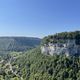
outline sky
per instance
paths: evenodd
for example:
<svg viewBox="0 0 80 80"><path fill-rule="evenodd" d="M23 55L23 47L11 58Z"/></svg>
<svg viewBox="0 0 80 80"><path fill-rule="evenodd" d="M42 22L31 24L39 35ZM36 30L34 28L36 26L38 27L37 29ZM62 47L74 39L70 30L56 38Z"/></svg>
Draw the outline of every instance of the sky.
<svg viewBox="0 0 80 80"><path fill-rule="evenodd" d="M0 36L18 36L39 37L41 38L48 35L58 33L58 32L71 31L80 30L80 0L0 0Z"/></svg>

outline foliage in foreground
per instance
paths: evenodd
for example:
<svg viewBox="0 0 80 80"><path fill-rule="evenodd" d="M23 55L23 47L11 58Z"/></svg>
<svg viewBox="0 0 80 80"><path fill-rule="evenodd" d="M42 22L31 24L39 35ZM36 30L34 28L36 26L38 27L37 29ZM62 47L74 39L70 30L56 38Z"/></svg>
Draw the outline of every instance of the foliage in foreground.
<svg viewBox="0 0 80 80"><path fill-rule="evenodd" d="M24 54L23 56L16 60L15 65L16 63L19 67L21 74L21 75L24 79L25 80L80 80L80 57L72 56L74 57L67 57L64 55L57 56L59 55L49 56L41 54L40 50L39 49L35 49L31 51L29 51L26 55Z"/></svg>
<svg viewBox="0 0 80 80"><path fill-rule="evenodd" d="M49 56L41 54L40 49L38 48L31 50L27 52L24 55L23 53L21 57L21 55L16 59L13 61L12 61L11 65L14 67L12 68L17 67L14 69L18 72L16 74L18 75L14 75L9 72L10 73L6 73L0 74L1 76L0 75L0 80L80 80L80 57L74 56L67 57L64 55L62 55L58 56L60 55Z"/></svg>

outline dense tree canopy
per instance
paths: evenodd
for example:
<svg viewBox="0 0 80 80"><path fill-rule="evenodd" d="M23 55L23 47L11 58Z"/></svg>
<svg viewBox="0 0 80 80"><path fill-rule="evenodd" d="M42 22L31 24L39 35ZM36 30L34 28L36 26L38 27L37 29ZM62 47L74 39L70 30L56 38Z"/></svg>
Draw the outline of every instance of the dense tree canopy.
<svg viewBox="0 0 80 80"><path fill-rule="evenodd" d="M17 65L18 67L18 69L15 69L19 72L16 74L18 74L25 80L80 80L80 57L78 56L79 57L75 56L71 56L67 57L64 55L59 55L49 56L41 54L40 49L39 48L29 51L18 58L13 62L12 61L12 65Z"/></svg>
<svg viewBox="0 0 80 80"><path fill-rule="evenodd" d="M69 39L71 39L69 40L75 39L77 44L80 44L80 31L77 31L73 32L68 32L56 33L57 34L47 36L43 38L42 43L43 44L47 44L49 42L55 43L60 42L64 42Z"/></svg>

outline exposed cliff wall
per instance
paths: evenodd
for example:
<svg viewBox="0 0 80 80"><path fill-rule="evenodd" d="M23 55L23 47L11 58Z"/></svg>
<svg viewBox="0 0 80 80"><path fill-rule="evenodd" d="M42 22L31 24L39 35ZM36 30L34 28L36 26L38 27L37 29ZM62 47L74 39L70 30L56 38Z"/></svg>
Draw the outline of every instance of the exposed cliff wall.
<svg viewBox="0 0 80 80"><path fill-rule="evenodd" d="M64 43L51 43L45 44L42 46L41 47L41 52L48 55L52 55L56 54L60 55L61 54L65 54L67 56L71 55L80 54L80 45L77 45L75 40L68 40Z"/></svg>

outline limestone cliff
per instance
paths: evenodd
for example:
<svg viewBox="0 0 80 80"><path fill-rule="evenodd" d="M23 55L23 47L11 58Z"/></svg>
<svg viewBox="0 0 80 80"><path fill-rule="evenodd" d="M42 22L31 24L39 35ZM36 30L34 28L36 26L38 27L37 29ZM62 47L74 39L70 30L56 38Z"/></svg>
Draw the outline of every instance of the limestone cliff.
<svg viewBox="0 0 80 80"><path fill-rule="evenodd" d="M63 44L64 43L56 43L52 44L54 43L49 43L47 46L46 43L43 47L42 45L41 48L42 53L53 55L56 54L60 55L58 54L66 54L67 56L80 53L79 50L80 52L79 48L80 50L79 45L78 46L75 42L75 40L68 40L67 42Z"/></svg>
<svg viewBox="0 0 80 80"><path fill-rule="evenodd" d="M56 43L52 42L48 41L50 42L47 42L47 44L43 44L41 47L41 52L48 55L52 55L57 54L57 55L64 54L67 56L71 55L75 55L80 54L80 44L78 44L80 40L80 39L73 38L75 39L62 39L64 40L61 40L65 42L60 42L58 38L58 41ZM79 36L80 38L80 35ZM56 40L57 40L57 39L56 38Z"/></svg>

